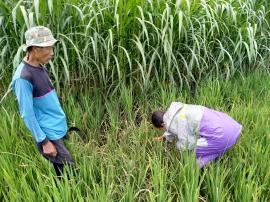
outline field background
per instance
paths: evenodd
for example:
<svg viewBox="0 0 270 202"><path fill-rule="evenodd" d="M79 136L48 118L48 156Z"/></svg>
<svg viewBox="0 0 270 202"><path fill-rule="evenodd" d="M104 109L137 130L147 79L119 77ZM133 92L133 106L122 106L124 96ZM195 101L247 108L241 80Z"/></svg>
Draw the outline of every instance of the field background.
<svg viewBox="0 0 270 202"><path fill-rule="evenodd" d="M0 5L0 133L0 201L7 201L193 201L270 201L270 175L268 162L270 155L269 113L270 91L269 63L270 27L269 1L265 0L221 1L193 1L101 0L85 1L71 0L23 1L1 0ZM70 139L67 143L80 169L77 176L62 181L54 180L54 172L52 166L38 154L30 134L19 116L15 97L10 91L9 85L12 75L23 56L21 46L24 42L24 33L27 28L35 24L49 26L59 41L55 48L55 58L47 65L70 125L75 125L83 129L84 133L72 133ZM216 163L201 171L195 166L193 154L176 152L174 145L169 145L153 142L151 138L161 134L152 127L149 121L150 111L165 108L173 101L177 101L200 104L226 112L244 125L244 129L237 145Z"/></svg>

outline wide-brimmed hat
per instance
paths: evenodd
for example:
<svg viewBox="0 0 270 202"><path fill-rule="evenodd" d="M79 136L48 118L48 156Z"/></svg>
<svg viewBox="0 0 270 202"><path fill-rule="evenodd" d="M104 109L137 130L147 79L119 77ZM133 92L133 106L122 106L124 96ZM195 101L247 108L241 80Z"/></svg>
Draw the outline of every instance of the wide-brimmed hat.
<svg viewBox="0 0 270 202"><path fill-rule="evenodd" d="M26 44L23 45L23 51L26 51L28 47L32 46L45 47L53 46L57 41L53 36L51 30L46 27L42 26L36 26L29 29L25 32L25 36Z"/></svg>

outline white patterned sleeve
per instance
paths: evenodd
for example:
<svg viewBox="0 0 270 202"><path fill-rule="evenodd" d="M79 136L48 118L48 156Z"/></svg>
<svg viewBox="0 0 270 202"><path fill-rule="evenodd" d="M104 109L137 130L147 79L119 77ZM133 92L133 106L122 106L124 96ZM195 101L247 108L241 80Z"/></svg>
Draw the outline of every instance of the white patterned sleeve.
<svg viewBox="0 0 270 202"><path fill-rule="evenodd" d="M169 132L165 132L163 135L163 137L167 138L166 139L166 142L172 142L173 140L173 139L177 136Z"/></svg>

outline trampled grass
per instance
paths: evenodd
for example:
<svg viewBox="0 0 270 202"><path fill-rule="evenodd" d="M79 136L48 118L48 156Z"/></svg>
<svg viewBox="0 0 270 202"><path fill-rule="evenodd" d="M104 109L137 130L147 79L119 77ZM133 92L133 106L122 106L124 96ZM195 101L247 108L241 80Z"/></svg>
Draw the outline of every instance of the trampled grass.
<svg viewBox="0 0 270 202"><path fill-rule="evenodd" d="M269 163L270 144L269 123L270 79L268 75L263 73L254 73L241 77L235 77L227 81L222 81L214 79L206 79L192 97L189 91L180 91L177 87L166 84L155 87L150 94L138 93L135 97L131 88L120 86L122 90L120 95L107 97L97 90L77 95L73 92L63 91L59 94L70 125L74 124L84 130L85 134L72 133L67 143L80 169L76 177L66 178L62 181L55 180L53 167L39 155L32 138L19 116L15 99L13 95L9 94L0 107L0 201L191 201L269 201L270 184ZM151 128L149 120L149 113L153 110L165 107L171 102L176 100L191 103L202 104L226 112L243 124L244 128L241 137L236 146L219 160L201 171L194 165L194 155L176 151L174 145L169 145L153 142L152 138L161 132Z"/></svg>

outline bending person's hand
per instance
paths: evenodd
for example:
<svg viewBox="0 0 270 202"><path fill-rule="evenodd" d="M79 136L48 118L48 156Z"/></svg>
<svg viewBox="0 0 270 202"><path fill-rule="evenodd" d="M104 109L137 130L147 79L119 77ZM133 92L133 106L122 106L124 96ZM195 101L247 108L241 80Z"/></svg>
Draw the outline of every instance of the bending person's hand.
<svg viewBox="0 0 270 202"><path fill-rule="evenodd" d="M165 137L164 136L160 136L158 137L154 137L153 140L156 141L160 142L161 141L165 141Z"/></svg>

